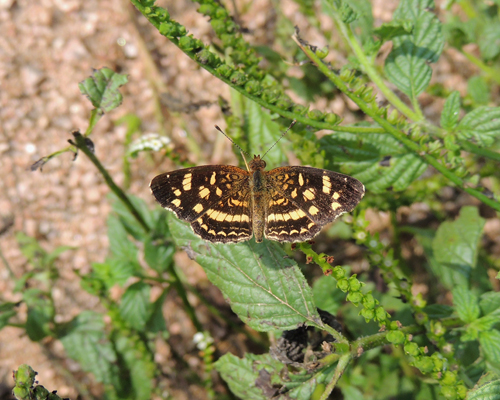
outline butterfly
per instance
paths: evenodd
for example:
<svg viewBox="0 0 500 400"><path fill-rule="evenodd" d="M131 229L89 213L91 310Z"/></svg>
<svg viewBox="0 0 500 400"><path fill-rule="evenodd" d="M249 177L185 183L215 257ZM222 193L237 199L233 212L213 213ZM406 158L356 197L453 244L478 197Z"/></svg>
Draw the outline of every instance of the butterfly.
<svg viewBox="0 0 500 400"><path fill-rule="evenodd" d="M309 240L318 234L324 225L334 220L343 213L352 211L365 194L364 184L352 177L332 171L302 166L285 166L266 171L266 163L257 154L248 164L248 170L228 165L210 165L188 168L165 173L155 177L150 184L151 191L161 206L174 212L179 219L189 222L195 234L208 241L218 243L232 243L248 240L255 235L255 242L261 242L265 238L281 242L300 242Z"/></svg>

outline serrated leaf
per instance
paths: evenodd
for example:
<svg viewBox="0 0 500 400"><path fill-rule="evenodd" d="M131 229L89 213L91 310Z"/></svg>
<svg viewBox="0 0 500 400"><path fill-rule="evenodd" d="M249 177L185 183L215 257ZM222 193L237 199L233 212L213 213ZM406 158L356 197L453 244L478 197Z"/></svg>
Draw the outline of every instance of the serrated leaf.
<svg viewBox="0 0 500 400"><path fill-rule="evenodd" d="M480 27L481 33L479 34L477 42L481 53L482 58L487 61L492 60L497 57L500 53L500 25L498 22L498 18L494 18L491 20L483 21Z"/></svg>
<svg viewBox="0 0 500 400"><path fill-rule="evenodd" d="M480 217L476 207L468 206L464 206L460 211L459 217L453 222L444 222L439 226L432 244L433 248L433 252L438 262L445 265L462 272L465 276L469 276L471 269L475 268L476 264L479 241L482 235L485 220Z"/></svg>
<svg viewBox="0 0 500 400"><path fill-rule="evenodd" d="M214 363L216 369L234 394L240 398L247 400L265 400L276 394L279 387L273 389L271 378L274 376L281 380L278 374L283 368L283 364L273 359L269 354L257 355L246 353L244 358L241 359L229 353L227 353Z"/></svg>
<svg viewBox="0 0 500 400"><path fill-rule="evenodd" d="M488 292L481 295L479 304L483 314L484 315L500 311L500 292Z"/></svg>
<svg viewBox="0 0 500 400"><path fill-rule="evenodd" d="M443 110L441 115L441 119L440 123L442 128L448 130L453 130L457 126L460 109L460 93L457 91L453 91L448 97L444 105Z"/></svg>
<svg viewBox="0 0 500 400"><path fill-rule="evenodd" d="M249 149L251 155L256 154L262 155L269 150L266 156L266 160L271 166L276 167L281 165L286 159L278 145L271 148L281 136L281 128L279 124L272 120L270 115L267 111L263 110L261 106L252 101L245 101L245 124L244 128L249 139Z"/></svg>
<svg viewBox="0 0 500 400"><path fill-rule="evenodd" d="M143 331L151 312L151 305L149 300L150 296L150 286L142 282L136 282L127 288L122 297L119 309L121 315L125 321L127 321L130 326L138 330Z"/></svg>
<svg viewBox="0 0 500 400"><path fill-rule="evenodd" d="M453 312L453 308L449 306L445 305L437 304L433 304L428 306L424 307L423 311L427 314L430 319L439 319L446 318L451 316Z"/></svg>
<svg viewBox="0 0 500 400"><path fill-rule="evenodd" d="M442 33L441 24L434 14L427 10L434 5L432 1L422 0L402 0L399 5L394 15L393 20L411 21L414 25L411 34L401 35L394 38L393 43L393 49L387 58L385 64L385 71L387 76L398 88L412 99L414 99L427 88L431 78L432 71L428 63L437 61L444 46L444 38Z"/></svg>
<svg viewBox="0 0 500 400"><path fill-rule="evenodd" d="M142 226L138 222L136 217L134 216L126 205L114 195L109 195L110 200L114 212L118 215L119 219L125 230L127 232L133 236L136 240L144 240L147 234ZM145 201L135 196L128 195L128 198L134 207L148 226L153 227L155 222L154 218L155 214L151 212L150 208Z"/></svg>
<svg viewBox="0 0 500 400"><path fill-rule="evenodd" d="M480 314L480 310L478 302L478 298L466 287L460 286L453 289L453 303L455 304L457 313L460 319L466 323L470 323L477 319Z"/></svg>
<svg viewBox="0 0 500 400"><path fill-rule="evenodd" d="M489 103L491 95L490 94L490 87L486 81L482 76L473 76L468 80L467 85L467 92L473 102L475 106L486 105Z"/></svg>
<svg viewBox="0 0 500 400"><path fill-rule="evenodd" d="M337 282L332 276L322 276L314 282L313 287L313 294L315 303L317 307L325 311L327 311L333 315L337 315L338 310L345 300L346 294L340 290L335 287Z"/></svg>
<svg viewBox="0 0 500 400"><path fill-rule="evenodd" d="M375 29L373 33L377 36L383 41L387 41L392 39L398 36L410 34L413 29L413 24L411 20L406 21L402 20L398 20L396 21L391 21L383 24L379 27Z"/></svg>
<svg viewBox="0 0 500 400"><path fill-rule="evenodd" d="M137 264L126 259L114 257L108 259L103 263L93 263L92 266L96 278L103 282L107 289L110 289L112 286L117 285L123 286L129 278L135 275L138 271Z"/></svg>
<svg viewBox="0 0 500 400"><path fill-rule="evenodd" d="M471 139L472 138L481 146L489 146L493 144L494 140L500 136L500 107L479 107L464 116L457 128L458 137L463 140Z"/></svg>
<svg viewBox="0 0 500 400"><path fill-rule="evenodd" d="M89 311L84 311L70 322L61 327L61 331L59 337L69 357L79 362L82 367L85 371L93 373L97 381L109 384L113 384L118 371L114 364L117 360L115 352L112 345L107 338L104 331L105 327L102 319L102 315Z"/></svg>
<svg viewBox="0 0 500 400"><path fill-rule="evenodd" d="M316 373L308 377L308 379L304 381L299 385L298 385L287 393L291 398L299 400L308 400L312 398L316 388L320 384L329 383L335 374L336 364L328 367L321 371L321 373Z"/></svg>
<svg viewBox="0 0 500 400"><path fill-rule="evenodd" d="M126 75L118 74L108 68L103 68L98 70L95 70L92 76L79 83L79 87L82 94L86 95L89 99L94 107L103 113L109 112L120 105L122 101L122 96L118 89L121 86L127 83L128 79Z"/></svg>
<svg viewBox="0 0 500 400"><path fill-rule="evenodd" d="M497 381L490 382L478 388L473 389L467 393L467 400L500 400L500 379L495 380Z"/></svg>
<svg viewBox="0 0 500 400"><path fill-rule="evenodd" d="M50 325L55 315L55 311L53 303L46 293L38 289L28 289L23 294L23 299L27 306L27 318L25 326L28 337L33 341L39 341L41 340L51 333Z"/></svg>
<svg viewBox="0 0 500 400"><path fill-rule="evenodd" d="M157 368L152 359L151 355L145 345L140 339L138 335L130 335L124 336L122 334L115 339L116 350L120 356L121 363L125 364L124 368L128 373L130 386L124 393L120 393L120 398L126 397L136 399L151 399L153 387L153 380Z"/></svg>
<svg viewBox="0 0 500 400"><path fill-rule="evenodd" d="M147 326L146 328L148 332L155 333L162 332L166 332L167 330L165 319L163 313L163 305L166 297L168 293L168 289L166 289L158 298L152 305L151 310L151 314L147 322Z"/></svg>
<svg viewBox="0 0 500 400"><path fill-rule="evenodd" d="M175 246L171 243L163 241L154 240L149 236L144 243L144 258L148 265L157 272L162 273L169 269L173 262L173 258L175 251Z"/></svg>
<svg viewBox="0 0 500 400"><path fill-rule="evenodd" d="M335 133L337 134L322 137L318 143L319 150L323 155L326 168L345 173L358 179L366 186L367 190L376 193L383 193L390 187L396 191L404 190L426 170L427 166L423 160L415 154L411 153L395 139L386 134L370 133L359 135L348 133Z"/></svg>
<svg viewBox="0 0 500 400"><path fill-rule="evenodd" d="M107 221L109 244L110 242L110 250L113 255L120 258L130 260L136 260L138 251L134 243L130 239L126 230L121 222L119 218L114 215L109 215Z"/></svg>
<svg viewBox="0 0 500 400"><path fill-rule="evenodd" d="M496 365L500 365L500 331L496 330L488 330L490 331L479 332L479 342L481 347L482 353L486 360Z"/></svg>
<svg viewBox="0 0 500 400"><path fill-rule="evenodd" d="M312 292L295 261L289 258L278 244L266 240L262 243L257 243L253 240L244 243L232 244L212 244L201 239L194 234L189 226L169 212L168 221L172 235L178 246L182 248L203 267L210 281L220 289L229 302L233 311L249 326L259 331L268 331L272 329L287 330L295 329L298 324L304 323L321 327L322 324L313 301Z"/></svg>
<svg viewBox="0 0 500 400"><path fill-rule="evenodd" d="M439 280L443 286L450 290L457 286L464 286L468 285L470 272L470 268L464 270L459 268L455 268L441 263L437 260L433 250L433 243L436 231L429 229L420 229L412 227L407 230L415 234L418 240L421 244L427 257L429 267L432 272Z"/></svg>

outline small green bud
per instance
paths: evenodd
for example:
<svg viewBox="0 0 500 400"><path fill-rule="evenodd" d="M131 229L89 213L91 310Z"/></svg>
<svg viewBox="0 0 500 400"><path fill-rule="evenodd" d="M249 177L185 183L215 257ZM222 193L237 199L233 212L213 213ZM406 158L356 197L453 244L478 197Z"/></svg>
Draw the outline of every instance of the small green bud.
<svg viewBox="0 0 500 400"><path fill-rule="evenodd" d="M345 272L343 268L339 266L338 266L334 268L332 272L332 276L337 280L344 278L345 274Z"/></svg>
<svg viewBox="0 0 500 400"><path fill-rule="evenodd" d="M368 293L364 295L363 302L362 301L363 305L364 308L373 310L375 307L377 303L377 302L371 293Z"/></svg>
<svg viewBox="0 0 500 400"><path fill-rule="evenodd" d="M211 21L211 25L215 33L219 36L225 33L226 31L226 24L224 20L218 19L214 19Z"/></svg>
<svg viewBox="0 0 500 400"><path fill-rule="evenodd" d="M446 386L441 386L441 390L440 391L442 396L447 399L451 400L455 400L457 397L457 393L454 387Z"/></svg>
<svg viewBox="0 0 500 400"><path fill-rule="evenodd" d="M397 120L399 116L399 114L397 110L395 109L393 109L389 115L387 119L388 119L388 123L389 122L392 124L397 124Z"/></svg>
<svg viewBox="0 0 500 400"><path fill-rule="evenodd" d="M397 345L405 343L405 336L402 331L396 330L392 330L387 333L387 340L391 343Z"/></svg>
<svg viewBox="0 0 500 400"><path fill-rule="evenodd" d="M362 285L362 283L357 279L356 275L354 275L349 278L349 290L354 291L358 291L361 289Z"/></svg>
<svg viewBox="0 0 500 400"><path fill-rule="evenodd" d="M281 109L283 110L287 110L291 108L293 103L288 97L283 96L276 102L276 106Z"/></svg>
<svg viewBox="0 0 500 400"><path fill-rule="evenodd" d="M215 11L216 7L210 4L201 4L199 8L198 7L198 12L203 15L209 16L211 17Z"/></svg>
<svg viewBox="0 0 500 400"><path fill-rule="evenodd" d="M382 322L386 320L389 316L387 312L385 311L383 307L377 307L375 310L375 318L378 322Z"/></svg>
<svg viewBox="0 0 500 400"><path fill-rule="evenodd" d="M247 79L246 75L242 72L238 71L236 71L231 75L230 79L232 83L238 86L241 86L245 84L247 80Z"/></svg>
<svg viewBox="0 0 500 400"><path fill-rule="evenodd" d="M360 315L364 318L366 322L368 322L373 319L375 314L373 310L364 308L360 311Z"/></svg>
<svg viewBox="0 0 500 400"><path fill-rule="evenodd" d="M299 104L295 104L292 109L292 111L294 114L303 115L307 112L307 107L304 106Z"/></svg>
<svg viewBox="0 0 500 400"><path fill-rule="evenodd" d="M203 49L195 55L195 59L202 64L205 65L207 64L210 65L215 61L215 56L207 49Z"/></svg>
<svg viewBox="0 0 500 400"><path fill-rule="evenodd" d="M419 355L420 353L419 347L417 344L412 342L409 342L404 345L404 351L409 355L414 356L414 357Z"/></svg>
<svg viewBox="0 0 500 400"><path fill-rule="evenodd" d="M230 47L237 47L238 38L236 37L232 34L226 33L221 33L220 36L222 43L225 48ZM237 52L232 52L231 56L236 63L240 62L241 56L240 54L234 54Z"/></svg>
<svg viewBox="0 0 500 400"><path fill-rule="evenodd" d="M229 15L226 9L222 7L218 7L215 13L215 18L220 19L224 19L228 17Z"/></svg>
<svg viewBox="0 0 500 400"><path fill-rule="evenodd" d="M353 76L352 71L348 69L343 69L340 74L339 76L342 81L346 82L350 82Z"/></svg>
<svg viewBox="0 0 500 400"><path fill-rule="evenodd" d="M179 48L184 51L192 51L194 46L194 40L192 37L188 36L184 36L179 39Z"/></svg>
<svg viewBox="0 0 500 400"><path fill-rule="evenodd" d="M329 51L328 47L324 47L323 49L318 49L316 50L316 54L318 58L323 59L328 55Z"/></svg>
<svg viewBox="0 0 500 400"><path fill-rule="evenodd" d="M346 299L351 302L357 307L362 300L363 298L363 296L361 292L349 292Z"/></svg>
<svg viewBox="0 0 500 400"><path fill-rule="evenodd" d="M225 78L229 78L233 72L233 68L226 64L222 64L216 69L217 73L224 77Z"/></svg>
<svg viewBox="0 0 500 400"><path fill-rule="evenodd" d="M338 280L337 284L337 288L344 292L347 292L349 288L349 282L346 278Z"/></svg>
<svg viewBox="0 0 500 400"><path fill-rule="evenodd" d="M450 371L446 371L443 375L441 380L440 383L444 385L450 385L450 386L455 384L457 380L457 378L456 374Z"/></svg>
<svg viewBox="0 0 500 400"><path fill-rule="evenodd" d="M249 80L245 85L245 90L249 93L253 95L259 96L262 92L263 89L259 81L255 80Z"/></svg>
<svg viewBox="0 0 500 400"><path fill-rule="evenodd" d="M423 357L415 361L415 367L417 367L420 371L424 373L428 373L432 372L434 368L434 364L432 359L429 357L423 356Z"/></svg>
<svg viewBox="0 0 500 400"><path fill-rule="evenodd" d="M317 121L321 121L324 119L325 115L324 113L319 110L315 109L308 111L308 117L313 120Z"/></svg>
<svg viewBox="0 0 500 400"><path fill-rule="evenodd" d="M281 96L281 92L277 89L265 89L262 94L262 99L267 102L273 104L277 102Z"/></svg>
<svg viewBox="0 0 500 400"><path fill-rule="evenodd" d="M341 117L334 113L327 113L325 117L325 122L332 125L336 125L340 123L342 119L341 118Z"/></svg>

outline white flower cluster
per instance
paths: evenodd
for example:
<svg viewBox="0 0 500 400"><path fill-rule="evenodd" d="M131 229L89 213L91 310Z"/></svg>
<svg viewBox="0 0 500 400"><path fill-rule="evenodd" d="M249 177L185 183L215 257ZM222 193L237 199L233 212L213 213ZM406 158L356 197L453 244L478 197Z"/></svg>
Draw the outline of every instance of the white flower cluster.
<svg viewBox="0 0 500 400"><path fill-rule="evenodd" d="M208 332L197 332L193 337L193 341L196 345L199 350L205 350L208 346L214 342L214 340L210 335Z"/></svg>
<svg viewBox="0 0 500 400"><path fill-rule="evenodd" d="M130 144L129 149L129 154L134 157L140 152L145 150L150 151L158 151L163 148L171 144L171 139L165 136L161 136L156 133L147 133L142 136Z"/></svg>

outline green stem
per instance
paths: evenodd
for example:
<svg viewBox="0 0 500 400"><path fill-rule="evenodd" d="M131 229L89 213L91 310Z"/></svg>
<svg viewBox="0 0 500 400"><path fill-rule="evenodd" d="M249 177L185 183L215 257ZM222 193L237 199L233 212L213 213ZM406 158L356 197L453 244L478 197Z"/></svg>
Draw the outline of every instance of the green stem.
<svg viewBox="0 0 500 400"><path fill-rule="evenodd" d="M460 144L465 150L471 153L494 160L500 162L500 153L490 150L489 149L480 147L468 141L461 141Z"/></svg>
<svg viewBox="0 0 500 400"><path fill-rule="evenodd" d="M200 66L216 77L227 85L263 107L283 117L303 123L319 130L328 130L338 132L347 132L360 134L365 133L386 133L383 129L377 128L344 126L340 126L314 120L302 115L299 115L290 111L284 110L276 106L265 101L259 97L251 94L246 91L244 87L236 85L226 78L217 73L214 68L206 64L199 63L195 56L195 53L187 51L181 49L185 54ZM145 11L145 6L141 4L139 0L131 0L135 7L147 18L149 22L159 30L160 23L153 15L148 15ZM179 48L179 40L174 38L168 39Z"/></svg>
<svg viewBox="0 0 500 400"><path fill-rule="evenodd" d="M338 362L333 379L329 382L319 400L327 400L347 367L352 359L352 355L348 354L341 357Z"/></svg>
<svg viewBox="0 0 500 400"><path fill-rule="evenodd" d="M297 36L294 35L293 38L302 50L327 77L367 115L370 117L397 140L403 144L410 150L419 156L457 186L474 197L498 211L500 211L500 203L486 196L478 190L466 187L464 181L448 169L432 156L428 154L416 143L407 137L405 133L396 128L386 120L381 117L374 112L369 105L353 93L350 90L337 74L330 70L314 52L309 48L301 43Z"/></svg>
<svg viewBox="0 0 500 400"><path fill-rule="evenodd" d="M71 144L75 146L84 153L97 168L104 178L108 186L116 196L120 199L143 228L145 232L149 232L150 228L144 220L140 214L120 187L116 185L112 178L91 150L87 146L85 142L85 138L78 132L72 132L75 139L75 142L70 141Z"/></svg>
<svg viewBox="0 0 500 400"><path fill-rule="evenodd" d="M349 26L342 22L339 15L329 2L323 2L326 4L332 9L331 15L332 15L340 31L346 39L361 65L363 70L369 77L372 82L378 87L385 97L394 107L411 120L415 121L419 121L423 119L421 112L415 112L408 107L394 92L389 89L382 78L378 73L366 56L361 46ZM415 109L419 111L419 107Z"/></svg>

